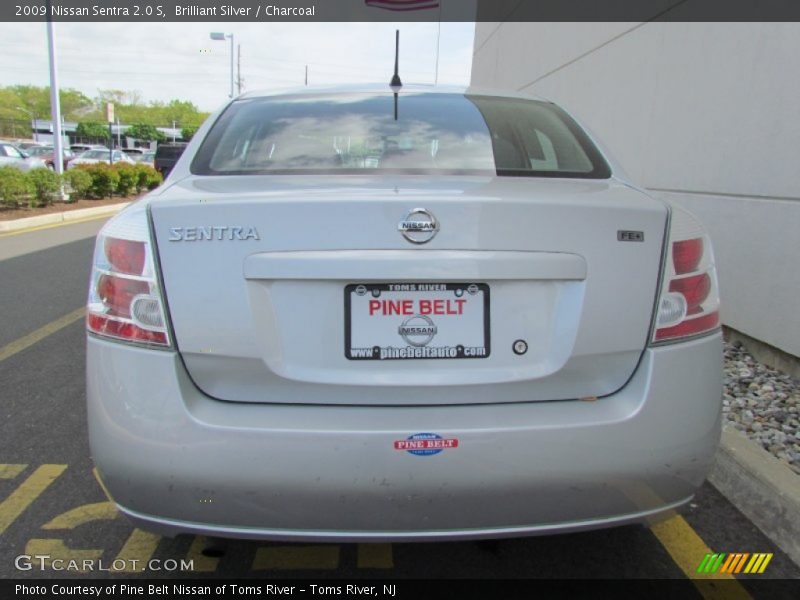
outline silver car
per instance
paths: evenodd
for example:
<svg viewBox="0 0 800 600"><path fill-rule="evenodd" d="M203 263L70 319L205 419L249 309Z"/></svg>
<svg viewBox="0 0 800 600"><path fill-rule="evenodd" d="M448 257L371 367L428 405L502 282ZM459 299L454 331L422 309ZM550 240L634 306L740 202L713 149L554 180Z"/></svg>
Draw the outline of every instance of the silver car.
<svg viewBox="0 0 800 600"><path fill-rule="evenodd" d="M0 167L11 166L23 171L27 171L37 168L44 168L47 166L44 160L31 156L26 152L11 144L4 142L0 142Z"/></svg>
<svg viewBox="0 0 800 600"><path fill-rule="evenodd" d="M101 163L110 164L112 159L114 164L121 162L133 165L135 162L123 152L119 150L110 151L106 149L91 149L82 153L72 160L70 162L67 168L70 169L76 168L81 165L88 165Z"/></svg>
<svg viewBox="0 0 800 600"><path fill-rule="evenodd" d="M230 102L201 128L162 187L110 220L98 236L88 301L88 407L91 451L99 473L118 506L137 526L171 535L182 533L283 540L428 540L515 536L589 529L642 521L687 503L706 477L719 438L721 413L721 342L717 282L711 244L703 226L688 212L654 198L632 184L607 152L567 112L544 100L470 89L403 87L398 95L385 86L245 95Z"/></svg>

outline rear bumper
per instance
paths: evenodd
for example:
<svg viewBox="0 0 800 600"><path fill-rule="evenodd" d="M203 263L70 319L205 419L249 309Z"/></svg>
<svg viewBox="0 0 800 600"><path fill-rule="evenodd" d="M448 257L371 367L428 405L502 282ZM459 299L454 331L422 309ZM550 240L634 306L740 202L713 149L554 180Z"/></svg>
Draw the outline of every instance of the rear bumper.
<svg viewBox="0 0 800 600"><path fill-rule="evenodd" d="M721 338L719 334L685 343L648 349L632 380L619 393L593 402L569 401L516 404L426 407L307 406L238 404L211 400L194 387L176 354L145 350L88 338L88 396L90 441L94 460L114 500L139 526L171 535L188 532L224 537L333 540L412 540L514 536L602 527L642 520L685 503L704 480L719 439L721 412ZM396 449L394 442L424 431L459 442L435 455L420 456Z"/></svg>

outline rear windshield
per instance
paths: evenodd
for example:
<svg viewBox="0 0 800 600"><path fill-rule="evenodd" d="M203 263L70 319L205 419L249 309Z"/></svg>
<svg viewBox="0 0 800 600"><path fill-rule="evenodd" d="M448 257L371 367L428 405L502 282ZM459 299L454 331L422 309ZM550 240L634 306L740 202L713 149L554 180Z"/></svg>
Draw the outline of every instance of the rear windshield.
<svg viewBox="0 0 800 600"><path fill-rule="evenodd" d="M611 174L601 155L585 134L569 116L552 104L538 101L477 95L406 93L398 95L384 93L255 98L234 102L219 118L201 145L191 167L194 174L209 175L396 172L415 174L437 173L561 177L606 178Z"/></svg>

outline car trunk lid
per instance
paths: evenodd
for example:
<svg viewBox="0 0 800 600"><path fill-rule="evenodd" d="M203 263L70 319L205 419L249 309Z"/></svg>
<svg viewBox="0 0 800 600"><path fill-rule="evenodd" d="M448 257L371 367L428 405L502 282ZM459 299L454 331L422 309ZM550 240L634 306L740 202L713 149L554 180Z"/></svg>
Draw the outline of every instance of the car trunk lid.
<svg viewBox="0 0 800 600"><path fill-rule="evenodd" d="M662 204L616 181L509 177L335 176L278 176L191 177L173 186L150 205L176 343L190 376L203 391L217 399L246 402L358 404L450 404L555 400L603 396L623 387L634 371L647 342L655 299L667 211ZM415 209L424 209L438 220L439 231L425 244L410 243L397 227ZM460 350L459 358L423 354L439 344ZM402 351L418 358L395 356Z"/></svg>

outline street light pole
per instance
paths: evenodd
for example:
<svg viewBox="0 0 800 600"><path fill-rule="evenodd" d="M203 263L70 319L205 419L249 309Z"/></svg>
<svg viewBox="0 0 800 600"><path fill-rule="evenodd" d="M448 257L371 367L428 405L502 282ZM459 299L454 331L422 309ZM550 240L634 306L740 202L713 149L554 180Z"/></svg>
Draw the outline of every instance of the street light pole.
<svg viewBox="0 0 800 600"><path fill-rule="evenodd" d="M230 39L230 90L229 97L232 99L234 95L234 34L227 34L220 32L210 32L210 40L223 41L226 39Z"/></svg>
<svg viewBox="0 0 800 600"><path fill-rule="evenodd" d="M20 107L16 107L16 109L27 114L31 118L32 132L32 138L34 142L38 142L38 121L36 113Z"/></svg>
<svg viewBox="0 0 800 600"><path fill-rule="evenodd" d="M62 127L60 99L57 71L57 61L54 24L51 18L48 18L47 23L50 82L51 120L53 125L54 143L54 165L56 173L60 176L63 172L63 150ZM59 194L62 200L68 199L61 185ZM50 0L47 1L48 15L52 15L50 4Z"/></svg>

